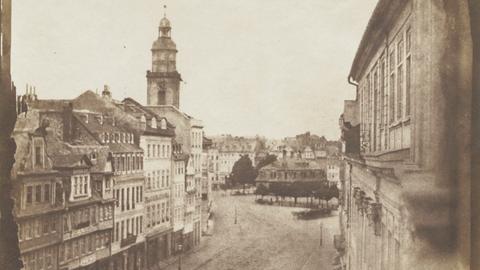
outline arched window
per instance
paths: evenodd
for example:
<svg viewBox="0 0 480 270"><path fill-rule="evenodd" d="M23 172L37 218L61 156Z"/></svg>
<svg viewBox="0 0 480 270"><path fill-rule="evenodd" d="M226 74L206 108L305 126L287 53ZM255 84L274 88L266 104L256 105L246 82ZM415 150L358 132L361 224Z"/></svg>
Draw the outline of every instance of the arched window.
<svg viewBox="0 0 480 270"><path fill-rule="evenodd" d="M146 123L146 119L145 115L142 115L140 119L141 123Z"/></svg>
<svg viewBox="0 0 480 270"><path fill-rule="evenodd" d="M151 127L153 128L157 128L157 121L155 117L153 117L151 121Z"/></svg>
<svg viewBox="0 0 480 270"><path fill-rule="evenodd" d="M163 90L159 90L158 93L158 104L161 105L165 105L166 103L166 92Z"/></svg>

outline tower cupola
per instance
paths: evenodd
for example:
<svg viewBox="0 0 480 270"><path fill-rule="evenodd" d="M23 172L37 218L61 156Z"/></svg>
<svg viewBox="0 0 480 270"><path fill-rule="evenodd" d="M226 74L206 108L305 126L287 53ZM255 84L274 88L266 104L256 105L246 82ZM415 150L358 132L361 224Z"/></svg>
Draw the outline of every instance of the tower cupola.
<svg viewBox="0 0 480 270"><path fill-rule="evenodd" d="M164 16L161 20L159 26L159 36L161 37L165 37L170 38L171 30L171 26L170 21L166 18L165 14Z"/></svg>
<svg viewBox="0 0 480 270"><path fill-rule="evenodd" d="M181 77L176 68L176 58L177 50L175 42L171 38L171 23L169 19L168 20L165 13L159 24L159 33L158 38L152 43L152 66L151 70L147 71L147 105L171 105L178 108L180 95L179 93Z"/></svg>

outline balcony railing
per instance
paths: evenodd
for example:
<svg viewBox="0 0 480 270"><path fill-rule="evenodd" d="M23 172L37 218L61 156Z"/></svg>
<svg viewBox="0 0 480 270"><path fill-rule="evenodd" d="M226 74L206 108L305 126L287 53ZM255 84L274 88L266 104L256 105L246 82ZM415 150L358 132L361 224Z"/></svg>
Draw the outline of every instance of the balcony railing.
<svg viewBox="0 0 480 270"><path fill-rule="evenodd" d="M90 227L90 221L84 221L86 222L82 222L75 225L77 226L74 226L75 231L76 230L88 227L89 225Z"/></svg>
<svg viewBox="0 0 480 270"><path fill-rule="evenodd" d="M136 242L137 236L138 235L128 234L126 238L122 239L120 243L120 247L123 247L134 244Z"/></svg>

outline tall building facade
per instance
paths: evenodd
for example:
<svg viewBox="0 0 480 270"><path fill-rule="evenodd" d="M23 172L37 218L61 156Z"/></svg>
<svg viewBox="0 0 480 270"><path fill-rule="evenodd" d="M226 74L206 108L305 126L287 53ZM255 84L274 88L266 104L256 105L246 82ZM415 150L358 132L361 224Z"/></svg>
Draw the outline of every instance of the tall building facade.
<svg viewBox="0 0 480 270"><path fill-rule="evenodd" d="M343 265L347 269L421 269L425 268L446 269L468 269L469 257L469 222L463 213L469 213L468 146L470 142L469 125L462 125L470 119L471 75L471 41L467 1L444 1L441 6L436 0L416 0L402 1L380 0L377 5L369 22L353 62L348 81L356 87L356 100L346 102L345 110L340 120L344 145L344 159L346 163L346 178L342 181L343 208L340 214L344 239L337 237L338 247L341 252Z"/></svg>
<svg viewBox="0 0 480 270"><path fill-rule="evenodd" d="M147 71L147 105L172 105L179 109L180 101L180 82L182 81L180 73L177 72L176 65L176 56L177 52L176 45L171 37L171 25L169 20L165 17L161 19L159 27L159 35L157 40L155 40L152 46L152 66L151 70Z"/></svg>
<svg viewBox="0 0 480 270"><path fill-rule="evenodd" d="M185 173L184 222L184 226L181 240L185 249L192 248L199 244L201 236L201 204L202 184L203 122L179 110L180 98L180 85L181 77L176 68L176 55L177 51L175 43L171 40L171 25L169 20L165 16L160 22L158 39L154 41L152 48L152 71L147 71L147 104L146 108L150 110L154 113L164 117L175 126L175 138L176 144L182 148L181 152L189 158L184 161L185 170L181 170Z"/></svg>
<svg viewBox="0 0 480 270"><path fill-rule="evenodd" d="M140 125L136 131L139 135L139 145L144 151L144 171L145 181L144 196L146 251L146 264L148 268L154 267L161 262L166 260L171 254L172 221L172 216L173 194L174 190L172 165L172 155L173 149L172 140L175 135L174 128L165 118L155 114L131 98L126 98L120 107L127 113L133 116L139 121Z"/></svg>

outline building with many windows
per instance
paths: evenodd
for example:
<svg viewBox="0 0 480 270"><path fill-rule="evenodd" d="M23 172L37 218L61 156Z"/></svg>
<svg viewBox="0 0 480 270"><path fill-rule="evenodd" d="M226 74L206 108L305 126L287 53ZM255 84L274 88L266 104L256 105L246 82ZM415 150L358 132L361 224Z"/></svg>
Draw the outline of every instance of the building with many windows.
<svg viewBox="0 0 480 270"><path fill-rule="evenodd" d="M25 269L108 269L113 222L112 173L111 159L105 146L88 146L63 140L63 135L58 133L63 122L56 122L63 116L57 111L33 109L17 121L16 134L16 141L19 146L17 167L14 171L17 179L16 188L21 199L18 205L17 217L20 227L19 236ZM32 169L41 173L33 178L35 185L27 184L25 176L31 175ZM36 125L40 126L32 132L27 131ZM43 173L47 178L42 180Z"/></svg>
<svg viewBox="0 0 480 270"><path fill-rule="evenodd" d="M211 148L217 149L218 153L218 160L217 164L218 168L218 176L217 185L226 184L226 181L231 173L235 162L239 160L243 155L247 155L252 160L252 164L255 164L256 150L257 141L256 138L250 138L233 136L228 134L227 135L223 135L212 137L213 144Z"/></svg>
<svg viewBox="0 0 480 270"><path fill-rule="evenodd" d="M188 155L188 161L185 165L192 169L185 171L188 184L190 176L191 185L190 192L196 191L195 197L188 196L188 190L185 196L186 205L191 199L192 205L199 211L193 211L192 218L192 239L197 239L191 242L195 245L199 243L201 235L201 211L202 160L203 130L203 122L179 110L179 94L181 77L176 68L175 60L177 51L175 43L171 40L171 22L165 17L160 21L159 32L159 37L154 42L152 46L152 70L147 72L147 108L156 114L164 117L175 126L175 140L182 148L183 153ZM189 220L187 217L189 208L185 205L185 220L184 235L183 239L188 239L189 224Z"/></svg>
<svg viewBox="0 0 480 270"><path fill-rule="evenodd" d="M171 241L172 227L173 223L171 219L174 188L173 182L172 145L172 140L175 135L174 128L165 118L159 116L147 109L131 98L126 98L120 107L127 113L135 117L141 123L140 129L136 132L140 134L139 145L144 151L144 162L145 190L144 195L146 251L146 264L149 268L168 258L171 252Z"/></svg>
<svg viewBox="0 0 480 270"><path fill-rule="evenodd" d="M172 224L173 228L171 245L171 254L177 254L180 252L179 248L183 241L183 234L185 222L185 204L186 172L186 164L189 156L183 153L182 145L174 141L172 147L173 148L172 155L172 218Z"/></svg>
<svg viewBox="0 0 480 270"><path fill-rule="evenodd" d="M261 184L268 188L272 183L290 184L297 182L322 182L327 180L324 168L317 163L313 161L298 159L290 159L284 160L276 161L260 169L259 174L255 181L257 186Z"/></svg>
<svg viewBox="0 0 480 270"><path fill-rule="evenodd" d="M448 1L440 5L435 0L417 0L403 1L379 0L365 31L351 68L348 81L356 87L356 100L345 102L345 110L340 119L346 166L346 176L343 184L343 206L340 216L344 235L337 238L341 252L342 266L347 269L417 269L425 267L439 269L467 269L469 249L468 221L462 214L469 211L468 180L465 176L468 171L469 126L464 124L469 118L471 79L471 50L470 23L468 19L468 4L464 1Z"/></svg>
<svg viewBox="0 0 480 270"><path fill-rule="evenodd" d="M47 155L46 132L46 127L40 128L39 122L29 117L34 115L30 114L28 119L24 118L18 120L13 136L17 144L17 150L15 156L16 162L12 172L12 178L14 182L15 206L15 215L18 226L18 237L21 256L25 269L59 269L58 254L62 239L62 225L63 211L65 207L65 199L63 191L63 185L58 171L53 169L53 160Z"/></svg>

